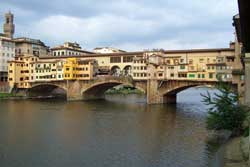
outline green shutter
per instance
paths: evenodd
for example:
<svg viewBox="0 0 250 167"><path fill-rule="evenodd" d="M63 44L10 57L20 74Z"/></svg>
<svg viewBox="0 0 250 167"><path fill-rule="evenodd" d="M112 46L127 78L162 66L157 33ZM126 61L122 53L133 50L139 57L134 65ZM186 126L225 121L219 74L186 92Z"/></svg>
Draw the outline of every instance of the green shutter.
<svg viewBox="0 0 250 167"><path fill-rule="evenodd" d="M195 78L195 74L189 74L188 77L191 78Z"/></svg>

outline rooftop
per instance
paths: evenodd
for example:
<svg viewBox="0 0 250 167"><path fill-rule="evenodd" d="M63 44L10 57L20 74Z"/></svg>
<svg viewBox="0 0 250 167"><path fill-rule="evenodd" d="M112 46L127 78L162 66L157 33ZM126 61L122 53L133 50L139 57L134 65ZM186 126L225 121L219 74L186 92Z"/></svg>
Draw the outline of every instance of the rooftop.
<svg viewBox="0 0 250 167"><path fill-rule="evenodd" d="M41 40L28 38L24 37L18 37L20 38L16 38L13 40L17 43L29 43L39 45L45 46L46 48L46 46Z"/></svg>

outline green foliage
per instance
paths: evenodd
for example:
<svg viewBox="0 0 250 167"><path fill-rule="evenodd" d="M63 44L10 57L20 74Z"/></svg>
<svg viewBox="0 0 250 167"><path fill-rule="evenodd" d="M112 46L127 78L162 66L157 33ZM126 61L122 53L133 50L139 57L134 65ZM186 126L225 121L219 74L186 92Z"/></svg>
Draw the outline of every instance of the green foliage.
<svg viewBox="0 0 250 167"><path fill-rule="evenodd" d="M243 134L244 137L248 137L249 135L249 127L248 127L244 129Z"/></svg>
<svg viewBox="0 0 250 167"><path fill-rule="evenodd" d="M118 89L113 88L108 90L109 91L104 92L107 94L126 94L124 95L129 94L143 94L143 92L137 89L129 87L123 86L125 87L122 87Z"/></svg>
<svg viewBox="0 0 250 167"><path fill-rule="evenodd" d="M242 133L243 127L243 123L246 117L247 111L248 109L244 106L239 104L239 96L232 91L230 87L226 85L220 84L218 87L219 93L215 93L214 97L213 98L209 92L208 91L206 95L202 94L200 95L203 96L203 102L209 107L208 110L208 116L206 121L207 125L207 128L211 130L228 130L232 131L233 135L238 135Z"/></svg>
<svg viewBox="0 0 250 167"><path fill-rule="evenodd" d="M13 94L5 93L0 93L0 98L2 98L13 97L14 95Z"/></svg>

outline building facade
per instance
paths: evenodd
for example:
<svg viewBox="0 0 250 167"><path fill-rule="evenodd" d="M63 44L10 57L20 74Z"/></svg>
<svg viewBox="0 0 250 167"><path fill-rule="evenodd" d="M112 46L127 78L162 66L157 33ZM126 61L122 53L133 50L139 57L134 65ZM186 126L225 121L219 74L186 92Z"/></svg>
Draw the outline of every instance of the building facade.
<svg viewBox="0 0 250 167"><path fill-rule="evenodd" d="M7 82L7 80L8 74L7 76L8 70L8 61L14 60L15 54L15 44L12 39L4 37L0 37L0 76L0 82Z"/></svg>
<svg viewBox="0 0 250 167"><path fill-rule="evenodd" d="M41 41L36 39L27 38L23 37L19 38L17 38L13 39L15 43L16 49L16 55L20 56L25 54L32 55L39 57L43 57L47 56L49 52L49 48Z"/></svg>
<svg viewBox="0 0 250 167"><path fill-rule="evenodd" d="M9 61L9 78L10 86L12 87L16 86L20 88L26 88L30 86L28 82L44 82L65 80L90 80L99 75L103 75L100 71L103 69L107 69L110 71L104 75L122 76L129 76L136 81L145 81L151 79L162 81L171 80L182 80L205 81L217 81L221 80L225 82L232 82L239 83L234 78L232 74L236 66L235 48L231 48L211 49L183 50L155 51L139 52L129 52L105 54L91 54L78 56L50 57L43 57L39 58L31 55L18 56L14 61Z"/></svg>
<svg viewBox="0 0 250 167"><path fill-rule="evenodd" d="M93 53L88 51L82 50L81 46L78 43L66 42L65 41L64 45L51 48L50 51L51 52L50 55L55 57L72 56L77 56L89 54Z"/></svg>
<svg viewBox="0 0 250 167"><path fill-rule="evenodd" d="M6 62L13 60L15 56L15 44L12 39L15 31L14 18L13 14L10 12L9 12L5 14L5 21L3 25L3 33L0 34L0 92L7 92L9 91L8 82L7 84L8 78L8 63Z"/></svg>
<svg viewBox="0 0 250 167"><path fill-rule="evenodd" d="M14 60L8 62L8 67L9 71L8 76L9 84L10 88L31 88L31 83L38 82L60 81L63 80L92 80L95 75L96 70L97 66L96 65L96 61L91 59L87 60L82 60L75 58L62 59L58 60L50 59L40 59L33 55L23 55L21 56L16 56Z"/></svg>
<svg viewBox="0 0 250 167"><path fill-rule="evenodd" d="M63 65L64 77L65 80L90 80L94 78L96 74L97 70L97 62L93 59L83 60L75 58L67 58L65 64Z"/></svg>

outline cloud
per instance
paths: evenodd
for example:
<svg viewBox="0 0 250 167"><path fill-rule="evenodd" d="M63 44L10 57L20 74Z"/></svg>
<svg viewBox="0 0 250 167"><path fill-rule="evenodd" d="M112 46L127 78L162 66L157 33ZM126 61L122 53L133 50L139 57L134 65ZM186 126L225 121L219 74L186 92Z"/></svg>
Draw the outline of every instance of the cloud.
<svg viewBox="0 0 250 167"><path fill-rule="evenodd" d="M81 0L71 1L55 0L51 1L45 0L42 1L38 0L27 1L21 0L3 0L0 8L0 12L4 13L6 9L10 9L15 13L16 19L16 36L26 36L40 39L53 46L61 44L65 41L75 41L80 43L84 48L91 49L98 46L113 46L128 50L141 50L150 48L179 49L185 48L220 47L227 47L229 41L233 39L232 17L237 11L237 2L225 0L212 0L208 1L192 0L180 0L176 1L170 0L158 0L157 2L150 0L140 0L136 1L128 0L109 0L108 2L103 0Z"/></svg>

